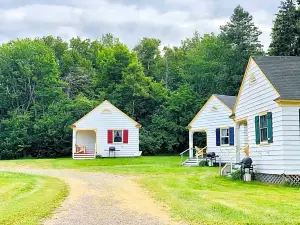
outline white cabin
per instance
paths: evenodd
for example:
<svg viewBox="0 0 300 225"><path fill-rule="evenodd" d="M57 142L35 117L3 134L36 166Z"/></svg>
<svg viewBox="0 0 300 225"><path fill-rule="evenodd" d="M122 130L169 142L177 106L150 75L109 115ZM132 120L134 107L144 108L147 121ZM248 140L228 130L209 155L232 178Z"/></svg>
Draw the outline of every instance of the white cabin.
<svg viewBox="0 0 300 225"><path fill-rule="evenodd" d="M248 135L246 141L248 142L250 153L254 166L256 172L261 174L286 175L300 175L300 124L299 120L300 100L300 57L259 56L255 56L250 58L238 95L231 118L235 120L238 132L242 126L246 126L247 133ZM240 144L246 140L242 137L236 136L238 150L241 149Z"/></svg>
<svg viewBox="0 0 300 225"><path fill-rule="evenodd" d="M139 148L139 129L141 125L132 119L116 107L106 100L71 126L73 129L73 146L72 144L73 159L89 159L94 158L98 155L105 157L136 157L141 155ZM111 147L115 147L115 151L111 148Z"/></svg>
<svg viewBox="0 0 300 225"><path fill-rule="evenodd" d="M238 95L232 107L216 95L212 96L199 112L190 124L189 129L189 146L190 158L194 158L193 149L193 133L203 131L207 133L207 147L209 152L215 152L222 156L222 162L238 162L247 155L253 160L254 168L256 175L256 179L268 182L276 183L289 182L300 184L300 57L262 56L250 57ZM221 131L221 135L218 135L217 128L223 129L229 127L236 127L229 132ZM229 146L222 146L222 138L227 139L226 134L229 134ZM224 154L231 146L234 152L228 154L235 157L227 158ZM234 137L230 143L230 137L233 132Z"/></svg>
<svg viewBox="0 0 300 225"><path fill-rule="evenodd" d="M229 118L232 113L232 111L236 98L235 96L217 95L212 95L193 119L189 125L189 157L192 158L195 153L193 137L195 132L203 132L206 134L206 138L207 146L201 146L201 148L205 148L205 152L215 152L220 158L224 162L230 162L230 159L235 151L235 142L234 140L235 124L233 120ZM235 159L232 160L236 161Z"/></svg>

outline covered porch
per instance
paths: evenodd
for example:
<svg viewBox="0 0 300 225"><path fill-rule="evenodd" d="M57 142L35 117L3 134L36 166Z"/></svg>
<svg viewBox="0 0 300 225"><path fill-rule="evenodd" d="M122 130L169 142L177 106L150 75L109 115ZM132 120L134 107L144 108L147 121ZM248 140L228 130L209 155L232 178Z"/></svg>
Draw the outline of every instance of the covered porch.
<svg viewBox="0 0 300 225"><path fill-rule="evenodd" d="M189 158L193 158L199 154L201 149L206 152L207 152L207 129L203 128L204 129L197 129L189 130ZM202 135L195 138L195 134L199 134ZM203 140L198 140L201 139Z"/></svg>
<svg viewBox="0 0 300 225"><path fill-rule="evenodd" d="M207 152L207 129L190 129L189 132L189 148L184 151L180 153L181 157L181 164L184 166L199 166L200 161L204 158ZM188 160L187 158L184 162L184 155L188 153ZM196 137L194 136L196 133Z"/></svg>
<svg viewBox="0 0 300 225"><path fill-rule="evenodd" d="M235 133L236 147L236 157L235 159L237 163L239 162L245 157L250 155L249 148L248 128L248 126L247 118L242 119L236 121Z"/></svg>
<svg viewBox="0 0 300 225"><path fill-rule="evenodd" d="M98 146L97 145L97 129L81 128L83 129L73 129L73 142L72 151L73 159L94 159L96 156Z"/></svg>

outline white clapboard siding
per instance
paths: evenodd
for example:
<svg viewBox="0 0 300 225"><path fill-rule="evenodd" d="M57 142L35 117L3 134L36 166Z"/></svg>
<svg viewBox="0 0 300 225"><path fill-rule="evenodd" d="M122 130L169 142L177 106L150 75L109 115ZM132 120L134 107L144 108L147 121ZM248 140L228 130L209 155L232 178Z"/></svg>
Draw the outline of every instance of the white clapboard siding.
<svg viewBox="0 0 300 225"><path fill-rule="evenodd" d="M238 120L247 117L248 128L247 126L248 134L248 141L250 145L250 155L255 165L255 168L257 172L273 174L280 174L284 173L283 149L283 145L282 108L278 106L274 100L279 97L278 93L274 89L256 64L250 59L249 65L245 75L244 81L241 87L235 111L235 119ZM266 111L273 112L273 143L266 145L257 145L255 139L255 116L259 115L259 113ZM256 76L256 82L251 85L248 78L254 73Z"/></svg>
<svg viewBox="0 0 300 225"><path fill-rule="evenodd" d="M109 152L108 150L110 146L114 146L118 150L114 153L116 157L131 157L139 155L139 128L136 127L137 123L132 120L120 111L107 101L106 101L82 119L76 123L75 122L76 129L80 130L83 129L95 129L97 132L97 155L100 155L104 157L109 157ZM121 144L117 143L113 144L108 144L107 139L107 131L110 130L115 130L113 129L128 130L128 144Z"/></svg>
<svg viewBox="0 0 300 225"><path fill-rule="evenodd" d="M300 107L298 106L283 106L282 109L282 119L283 133L282 131L283 139L283 148L284 156L283 154L284 167L285 171L283 172L286 174L300 174L300 130L299 113Z"/></svg>
<svg viewBox="0 0 300 225"><path fill-rule="evenodd" d="M223 104L218 98L212 97L207 103L204 107L201 112L190 125L192 130L205 130L207 135L207 152L214 152L221 157L222 162L230 162L231 157L234 156L235 152L234 146L216 146L216 129L223 127L235 127L235 124L233 120L228 117L232 114L230 109ZM212 110L213 106L217 106L217 111ZM233 161L235 162L235 157L233 157Z"/></svg>

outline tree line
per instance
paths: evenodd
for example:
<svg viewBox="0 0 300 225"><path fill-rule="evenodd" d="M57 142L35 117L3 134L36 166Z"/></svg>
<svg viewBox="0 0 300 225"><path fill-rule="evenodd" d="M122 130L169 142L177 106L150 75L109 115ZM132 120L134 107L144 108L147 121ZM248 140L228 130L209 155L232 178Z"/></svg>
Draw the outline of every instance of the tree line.
<svg viewBox="0 0 300 225"><path fill-rule="evenodd" d="M299 1L286 0L282 2L275 20L272 35L272 42L268 52L264 52L259 37L262 33L255 24L251 15L240 6L236 7L228 23L221 27L218 35L213 33L201 35L197 32L190 38L183 39L179 46L161 46L161 40L154 38L144 38L132 49L111 34L107 34L96 40L84 39L79 37L66 41L59 37L50 36L33 39L18 39L0 45L0 159L8 159L26 157L55 157L71 155L72 132L69 126L106 99L110 101L142 125L140 133L140 147L145 155L174 154L188 148L188 134L186 126L209 97L213 94L237 95L248 59L252 55L300 55L299 27L300 21Z"/></svg>

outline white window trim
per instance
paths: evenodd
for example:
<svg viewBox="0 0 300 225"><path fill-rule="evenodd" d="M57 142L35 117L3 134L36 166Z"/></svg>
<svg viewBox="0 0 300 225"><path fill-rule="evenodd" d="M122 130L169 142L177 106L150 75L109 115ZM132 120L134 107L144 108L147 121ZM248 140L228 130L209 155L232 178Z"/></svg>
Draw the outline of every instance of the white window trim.
<svg viewBox="0 0 300 225"><path fill-rule="evenodd" d="M223 146L230 146L230 138L229 127L221 127L220 130L220 145ZM228 137L228 144L222 144L222 137L225 138L223 137ZM224 130L227 129L228 131L228 136L222 136L222 130Z"/></svg>
<svg viewBox="0 0 300 225"><path fill-rule="evenodd" d="M259 132L260 136L260 144L267 145L265 144L269 144L268 142L268 123L267 125L265 128L261 128L261 118L262 116L266 116L266 118L267 124L268 122L267 117L267 113L265 112L259 115L259 130L260 134ZM262 138L261 131L262 129L266 129L267 131L267 139L263 141L262 142Z"/></svg>
<svg viewBox="0 0 300 225"><path fill-rule="evenodd" d="M124 129L112 129L113 133L112 137L113 139L113 144L123 144L124 142ZM115 142L114 140L115 136L115 132L113 131L121 131L122 133L122 142Z"/></svg>

